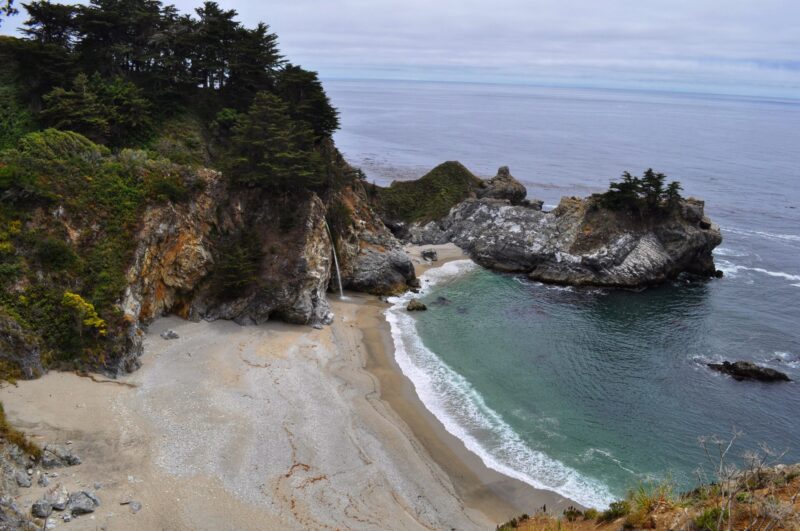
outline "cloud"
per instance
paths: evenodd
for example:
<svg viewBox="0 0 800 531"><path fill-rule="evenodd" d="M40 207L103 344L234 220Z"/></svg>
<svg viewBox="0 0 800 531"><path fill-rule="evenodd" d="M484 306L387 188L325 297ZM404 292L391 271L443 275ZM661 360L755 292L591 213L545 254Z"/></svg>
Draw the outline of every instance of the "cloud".
<svg viewBox="0 0 800 531"><path fill-rule="evenodd" d="M264 20L278 33L284 53L295 62L319 71L323 77L379 77L389 72L412 78L525 81L588 79L609 84L670 82L680 84L763 87L768 90L796 91L800 86L800 35L795 26L800 17L800 3L792 0L564 0L272 0L221 0L222 7L235 8L248 26ZM175 4L185 12L199 5L196 1L180 0Z"/></svg>

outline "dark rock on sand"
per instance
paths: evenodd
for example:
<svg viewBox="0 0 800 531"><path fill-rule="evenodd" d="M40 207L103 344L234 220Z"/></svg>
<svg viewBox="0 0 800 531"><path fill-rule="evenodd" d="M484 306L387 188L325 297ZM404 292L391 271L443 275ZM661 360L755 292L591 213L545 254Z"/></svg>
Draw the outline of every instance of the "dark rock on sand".
<svg viewBox="0 0 800 531"><path fill-rule="evenodd" d="M67 510L74 516L91 513L100 505L98 498L87 491L80 491L70 495L67 506Z"/></svg>
<svg viewBox="0 0 800 531"><path fill-rule="evenodd" d="M725 361L721 363L709 363L708 366L712 369L723 373L733 377L736 381L751 380L766 382L771 382L792 381L787 375L779 371L769 368L757 365L751 362L743 361L731 362Z"/></svg>
<svg viewBox="0 0 800 531"><path fill-rule="evenodd" d="M436 250L432 249L426 249L421 252L421 255L423 259L431 261L437 261L438 259L438 254Z"/></svg>
<svg viewBox="0 0 800 531"><path fill-rule="evenodd" d="M169 330L162 331L160 335L163 339L168 340L178 339L180 336L173 330L169 329Z"/></svg>
<svg viewBox="0 0 800 531"><path fill-rule="evenodd" d="M51 503L46 499L41 499L34 502L31 509L31 513L34 517L43 518L47 518L53 512L53 507Z"/></svg>

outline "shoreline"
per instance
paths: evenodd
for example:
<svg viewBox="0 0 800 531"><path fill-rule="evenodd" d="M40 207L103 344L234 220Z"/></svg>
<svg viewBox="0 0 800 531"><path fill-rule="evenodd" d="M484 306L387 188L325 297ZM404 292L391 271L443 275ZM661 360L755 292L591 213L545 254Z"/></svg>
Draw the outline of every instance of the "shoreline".
<svg viewBox="0 0 800 531"><path fill-rule="evenodd" d="M487 466L479 456L468 449L462 440L449 432L438 418L429 410L418 396L413 383L403 372L395 358L395 348L389 324L385 316L386 304L380 304L379 323L372 326L364 326L364 341L368 355L366 369L377 377L380 383L381 396L411 429L414 435L426 448L435 462L444 469L453 482L459 495L466 504L482 512L499 524L523 513L531 514L545 505L551 513L559 514L569 506L582 507L578 503L555 492L534 487L520 480L508 476ZM418 277L430 270L439 268L450 262L470 259L463 251L452 243L440 245L407 245L404 249L412 259ZM432 263L421 258L422 250L437 250L439 260Z"/></svg>
<svg viewBox="0 0 800 531"><path fill-rule="evenodd" d="M24 508L59 483L71 491L92 489L103 502L96 512L63 524L67 529L146 529L301 528L426 529L434 528L487 529L524 512L532 513L545 504L552 513L575 503L554 493L542 491L488 468L428 411L395 361L392 339L384 312L388 306L372 295L349 294L345 300L330 297L335 316L333 325L322 330L274 322L246 328L226 321L192 323L175 317L164 317L151 324L146 337L142 368L120 379L95 381L69 373L50 372L41 378L0 388L0 396L10 420L40 443L68 444L83 460L82 465L58 470L50 486L21 489L17 501ZM460 250L441 249L439 262L418 265L419 271L464 257ZM158 335L166 329L175 329L180 339L166 341ZM121 503L134 499L143 507L137 514Z"/></svg>

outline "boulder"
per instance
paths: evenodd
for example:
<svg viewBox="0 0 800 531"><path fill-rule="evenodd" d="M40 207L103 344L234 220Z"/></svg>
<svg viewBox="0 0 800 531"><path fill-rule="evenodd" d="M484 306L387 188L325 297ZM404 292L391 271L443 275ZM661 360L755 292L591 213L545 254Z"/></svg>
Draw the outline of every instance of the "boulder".
<svg viewBox="0 0 800 531"><path fill-rule="evenodd" d="M429 261L437 261L438 259L438 254L436 250L432 249L426 249L421 252L421 254L422 258Z"/></svg>
<svg viewBox="0 0 800 531"><path fill-rule="evenodd" d="M65 447L60 445L49 444L44 447L41 463L44 468L53 468L67 466L75 466L81 464L81 460L80 457L74 454L71 449Z"/></svg>
<svg viewBox="0 0 800 531"><path fill-rule="evenodd" d="M31 487L32 483L31 477L23 470L18 469L15 473L15 478L16 482L19 487L27 488Z"/></svg>
<svg viewBox="0 0 800 531"><path fill-rule="evenodd" d="M57 487L45 494L45 499L49 502L54 511L64 511L67 507L70 497L68 491L63 487Z"/></svg>
<svg viewBox="0 0 800 531"><path fill-rule="evenodd" d="M748 380L752 380L764 382L787 382L792 380L784 373L770 368L757 365L751 362L743 361L729 362L728 360L721 363L709 363L708 366L712 369L728 375L738 381Z"/></svg>
<svg viewBox="0 0 800 531"><path fill-rule="evenodd" d="M74 516L91 513L100 505L99 500L92 494L86 491L80 491L70 495L66 510Z"/></svg>
<svg viewBox="0 0 800 531"><path fill-rule="evenodd" d="M180 336L173 330L169 329L169 330L162 331L160 335L163 339L168 340L178 339Z"/></svg>
<svg viewBox="0 0 800 531"><path fill-rule="evenodd" d="M427 309L426 305L417 299L411 299L408 304L406 308L408 312L415 311L426 311Z"/></svg>
<svg viewBox="0 0 800 531"><path fill-rule="evenodd" d="M370 205L365 190L360 185L340 190L335 198L331 200L332 208L340 210L344 204L351 219L351 223L333 228L337 236L337 249L342 281L345 289L381 295L394 295L404 292L415 284L416 279L413 264L399 241L387 227Z"/></svg>
<svg viewBox="0 0 800 531"><path fill-rule="evenodd" d="M31 513L34 517L41 518L45 518L49 517L53 510L53 506L48 500L43 498L34 502L31 509Z"/></svg>
<svg viewBox="0 0 800 531"><path fill-rule="evenodd" d="M503 166L498 169L497 175L494 178L484 181L482 187L476 191L477 197L482 198L503 199L508 201L513 205L518 205L522 203L527 194L526 188L516 179L510 173L508 166Z"/></svg>

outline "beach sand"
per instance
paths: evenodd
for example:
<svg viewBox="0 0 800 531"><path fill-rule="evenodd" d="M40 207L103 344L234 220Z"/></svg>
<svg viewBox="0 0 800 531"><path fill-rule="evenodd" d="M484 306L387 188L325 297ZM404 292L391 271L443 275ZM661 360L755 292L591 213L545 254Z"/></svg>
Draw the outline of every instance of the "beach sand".
<svg viewBox="0 0 800 531"><path fill-rule="evenodd" d="M82 465L58 470L50 485L61 483L70 490L96 490L102 504L95 513L57 526L66 529L398 529L490 529L502 520L543 506L558 512L573 502L551 493L537 490L486 468L426 410L394 361L391 337L383 313L387 304L372 296L349 293L345 301L331 295L335 324L321 330L278 323L244 327L224 321L191 323L172 316L155 321L147 333L142 369L116 381L52 372L40 379L0 388L0 396L10 421L40 441L67 444L83 459ZM463 256L455 246L438 246L440 261L429 265L419 258L420 249L409 249L419 271ZM21 489L20 503L30 505L46 488ZM167 341L158 335L165 329L175 330L181 338ZM140 501L143 509L134 515L125 501Z"/></svg>

